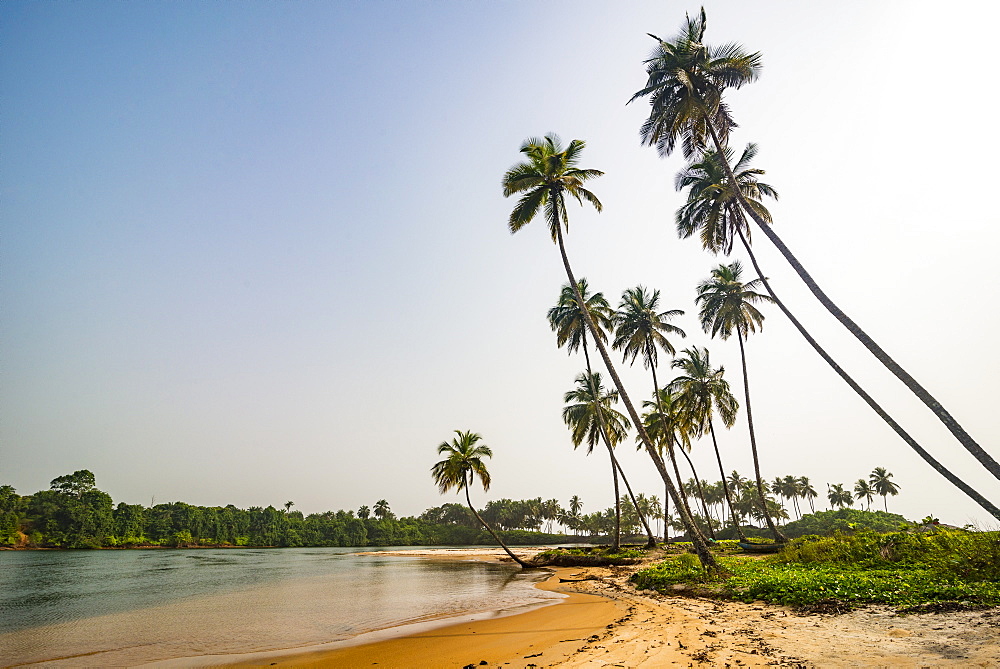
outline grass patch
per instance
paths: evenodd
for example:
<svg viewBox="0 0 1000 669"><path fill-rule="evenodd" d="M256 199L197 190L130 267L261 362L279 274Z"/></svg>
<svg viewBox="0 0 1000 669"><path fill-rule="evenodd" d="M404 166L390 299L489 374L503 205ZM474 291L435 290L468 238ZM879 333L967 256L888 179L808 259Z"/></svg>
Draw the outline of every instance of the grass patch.
<svg viewBox="0 0 1000 669"><path fill-rule="evenodd" d="M676 556L636 573L631 579L638 588L668 591L676 584L712 586L723 595L741 601L761 600L784 605L804 606L827 600L836 600L851 604L883 604L906 607L945 602L960 602L964 605L1000 606L1000 532L977 533L945 530L933 533L880 533L865 531L852 536L806 537L795 540L779 554L764 558L748 556L720 555L718 559L725 573L721 575L706 575L695 555L689 553Z"/></svg>

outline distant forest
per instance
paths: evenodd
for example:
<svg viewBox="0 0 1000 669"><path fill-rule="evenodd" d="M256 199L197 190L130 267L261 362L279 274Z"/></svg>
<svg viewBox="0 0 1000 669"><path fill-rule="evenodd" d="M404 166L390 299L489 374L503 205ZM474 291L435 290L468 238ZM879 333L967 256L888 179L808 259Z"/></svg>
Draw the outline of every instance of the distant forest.
<svg viewBox="0 0 1000 669"><path fill-rule="evenodd" d="M175 502L146 506L113 502L111 496L97 488L94 474L85 469L52 480L50 489L21 497L11 485L0 486L0 546L31 548L88 548L162 546L178 547L201 546L271 546L275 547L338 546L473 545L495 543L466 507L456 503L429 509L418 517L396 517L385 500L378 500L373 506L304 515L289 501L277 508L272 506L241 509L232 505L207 507ZM504 541L514 544L544 544L567 541L567 535L537 532L547 520L551 530L553 518L546 518L545 505L540 499L519 501L501 500L489 503L482 513L500 526Z"/></svg>

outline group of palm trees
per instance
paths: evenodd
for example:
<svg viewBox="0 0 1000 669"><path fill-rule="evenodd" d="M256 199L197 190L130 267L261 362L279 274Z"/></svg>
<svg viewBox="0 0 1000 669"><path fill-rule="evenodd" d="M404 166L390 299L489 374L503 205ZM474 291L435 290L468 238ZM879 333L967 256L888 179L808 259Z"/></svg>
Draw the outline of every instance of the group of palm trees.
<svg viewBox="0 0 1000 669"><path fill-rule="evenodd" d="M761 53L748 53L734 42L718 47L704 43L707 19L703 8L694 18L687 16L678 35L668 40L657 37L653 53L645 62L647 82L630 100L649 99L650 112L640 129L641 143L655 147L661 156L669 156L679 144L689 164L677 175L676 187L687 190L687 202L675 216L680 237L699 236L706 251L729 254L738 238L758 277L736 288L738 264L721 265L709 280L731 285L734 294L748 289L758 297L741 301L711 296L701 301L703 326L724 339L735 332L742 352L746 336L761 324L749 308L756 302L772 301L834 371L928 464L999 520L1000 509L935 459L831 357L782 302L762 272L751 246L751 220L790 264L823 306L944 423L961 444L990 472L1000 480L1000 464L963 429L949 412L828 297L773 230L771 217L761 199L778 196L775 190L757 179L764 171L749 166L757 147L750 143L734 165L728 137L736 124L723 94L756 80L761 68ZM715 561L666 465L675 449L669 429L649 433L654 421L644 420L622 383L602 335L607 326L592 314L567 256L564 233L568 228L567 195L582 205L585 201L599 212L604 209L598 197L584 185L603 174L600 170L578 166L585 142L574 139L565 146L552 133L542 138L528 138L519 149L524 159L503 174L503 195L519 197L507 224L514 234L541 214L545 219L567 275L567 288L579 309L578 344L587 356L587 370L576 388L591 393L597 440L587 428L582 439L591 448L600 440L611 446L614 438L596 373L591 369L586 341L596 348L640 444L650 458L663 481L668 501L673 503L704 566L715 569ZM654 372L657 348L667 350L660 339L673 331L668 328L622 330L618 321L612 345L633 361L641 356L644 365ZM667 424L673 395L681 388L672 382L662 390L654 379L653 405L646 407ZM720 381L708 361L707 350L686 349L683 363L698 367L698 382ZM764 497L750 407L744 356L744 400L747 406L757 491L762 503ZM655 294L636 289L623 295L623 309L634 299L636 312L655 312L648 303ZM696 434L715 434L710 418L697 425ZM707 391L699 401L712 404L726 422L721 407ZM736 318L717 317L708 300ZM782 538L770 517L767 524L778 539ZM671 312L656 312L664 325ZM755 292L757 282L767 295Z"/></svg>
<svg viewBox="0 0 1000 669"><path fill-rule="evenodd" d="M844 488L843 484L828 485L827 496L831 505L840 508L853 506L854 500L864 500L868 510L875 496L882 496L886 513L887 509L887 497L898 495L900 486L891 480L892 474L882 467L876 467L867 479L862 478L857 480L853 488L853 498L851 491Z"/></svg>

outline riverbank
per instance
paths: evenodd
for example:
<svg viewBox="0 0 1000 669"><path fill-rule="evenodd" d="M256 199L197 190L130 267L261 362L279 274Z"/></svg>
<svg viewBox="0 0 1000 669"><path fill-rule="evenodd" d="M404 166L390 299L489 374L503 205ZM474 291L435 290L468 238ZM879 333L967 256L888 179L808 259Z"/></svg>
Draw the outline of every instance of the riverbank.
<svg viewBox="0 0 1000 669"><path fill-rule="evenodd" d="M470 665L511 668L559 666L571 668L692 666L751 666L922 667L927 666L1000 667L1000 609L900 616L888 607L870 607L841 615L799 615L785 607L635 591L627 579L637 567L561 568L539 587L568 595L562 602L512 616L455 623L414 634L318 652L256 657L240 666L315 667L399 667L458 668ZM461 551L417 551L404 554L447 559L499 559L503 552L478 550L466 555Z"/></svg>

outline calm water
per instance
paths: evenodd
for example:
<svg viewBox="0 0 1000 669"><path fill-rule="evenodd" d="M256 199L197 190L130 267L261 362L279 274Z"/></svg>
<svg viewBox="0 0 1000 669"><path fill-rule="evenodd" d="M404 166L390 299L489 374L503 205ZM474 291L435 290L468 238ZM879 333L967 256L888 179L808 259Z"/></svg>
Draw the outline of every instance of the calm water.
<svg viewBox="0 0 1000 669"><path fill-rule="evenodd" d="M526 573L506 564L433 560L413 557L352 555L358 548L315 548L270 550L230 549L96 551L0 551L0 666L49 661L68 666L133 665L167 659L297 648L348 639L361 633L439 617L482 611L495 611L548 600L554 596L531 587L543 575Z"/></svg>

